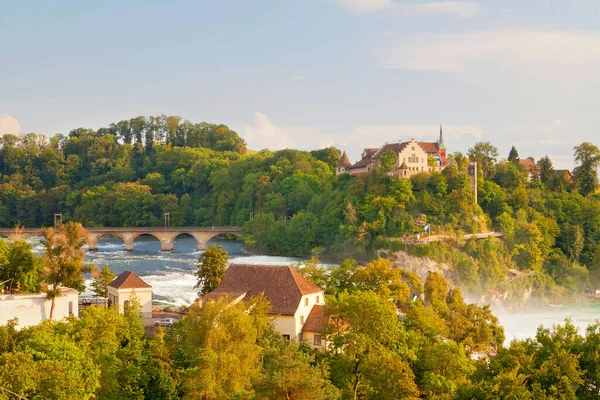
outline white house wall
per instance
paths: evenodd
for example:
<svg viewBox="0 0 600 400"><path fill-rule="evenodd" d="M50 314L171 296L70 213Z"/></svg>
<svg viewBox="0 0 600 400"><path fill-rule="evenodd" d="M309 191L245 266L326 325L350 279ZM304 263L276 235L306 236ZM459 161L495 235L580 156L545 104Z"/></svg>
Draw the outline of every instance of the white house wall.
<svg viewBox="0 0 600 400"><path fill-rule="evenodd" d="M307 320L314 305L319 304L324 305L324 292L318 292L318 293L307 295L302 296L300 304L294 316L296 321L295 331L296 333L296 337L298 337L302 330L304 324ZM318 299L319 302L317 302L317 297Z"/></svg>
<svg viewBox="0 0 600 400"><path fill-rule="evenodd" d="M22 328L38 324L49 319L50 316L51 302L46 299L46 294L28 294L24 295L0 295L0 325L6 325L10 319L18 318L18 328ZM59 321L69 317L71 309L73 317L78 317L78 293L74 290L73 292L56 298L54 312L52 320Z"/></svg>
<svg viewBox="0 0 600 400"><path fill-rule="evenodd" d="M120 310L123 312L125 308L125 302L130 300L135 295L140 303L141 307L141 313L146 317L152 317L152 288L123 289L116 289L109 286L108 288L109 300L111 300L113 304L118 304Z"/></svg>

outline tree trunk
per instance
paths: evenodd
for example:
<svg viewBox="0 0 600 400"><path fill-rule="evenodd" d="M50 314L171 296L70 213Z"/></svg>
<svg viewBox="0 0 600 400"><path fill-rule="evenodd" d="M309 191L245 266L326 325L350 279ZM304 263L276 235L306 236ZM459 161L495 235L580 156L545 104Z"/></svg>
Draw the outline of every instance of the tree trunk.
<svg viewBox="0 0 600 400"><path fill-rule="evenodd" d="M49 319L51 320L53 319L53 315L55 307L55 299L54 296L51 300L51 306Z"/></svg>

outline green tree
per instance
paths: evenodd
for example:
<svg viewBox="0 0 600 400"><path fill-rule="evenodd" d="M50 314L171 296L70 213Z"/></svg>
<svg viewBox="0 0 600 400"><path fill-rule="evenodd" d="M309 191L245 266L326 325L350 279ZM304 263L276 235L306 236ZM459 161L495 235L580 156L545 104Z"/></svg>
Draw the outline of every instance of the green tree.
<svg viewBox="0 0 600 400"><path fill-rule="evenodd" d="M94 278L91 284L92 291L98 296L104 298L108 298L108 285L116 278L116 274L106 265L100 269L93 268L92 273Z"/></svg>
<svg viewBox="0 0 600 400"><path fill-rule="evenodd" d="M496 161L498 154L497 148L487 141L485 142L477 142L473 147L468 150L468 156L470 161L477 162L483 172L484 176L488 174Z"/></svg>
<svg viewBox="0 0 600 400"><path fill-rule="evenodd" d="M548 155L546 155L538 160L537 164L540 171L540 179L542 183L546 184L551 181L554 176L555 172L553 167L553 163Z"/></svg>
<svg viewBox="0 0 600 400"><path fill-rule="evenodd" d="M201 288L200 292L198 293L201 297L215 290L220 284L222 279L225 274L228 260L228 252L221 247L212 245L200 255L199 260L198 268L195 274L197 278L197 283L194 288Z"/></svg>
<svg viewBox="0 0 600 400"><path fill-rule="evenodd" d="M301 350L296 343L281 343L268 350L264 353L263 372L255 382L254 386L258 399L312 400L339 399L339 390L334 387L328 379L328 371L326 365L312 365L314 358Z"/></svg>
<svg viewBox="0 0 600 400"><path fill-rule="evenodd" d="M381 170L384 172L392 172L395 168L396 163L397 159L397 154L395 151L391 150L387 150L385 151L379 155L379 159L381 163Z"/></svg>
<svg viewBox="0 0 600 400"><path fill-rule="evenodd" d="M514 164L518 164L520 159L519 160L519 155L517 149L516 150L515 146L512 146L509 153L508 157L508 161Z"/></svg>
<svg viewBox="0 0 600 400"><path fill-rule="evenodd" d="M55 298L61 296L61 287L73 288L79 291L83 291L85 287L83 275L82 275L85 270L84 263L85 251L83 248L86 242L86 237L87 233L80 223L68 222L69 223L59 225L57 229L53 228L46 228L42 230L44 250L44 256L43 261L44 267L47 299L51 301L51 305L49 318L52 319L55 306Z"/></svg>
<svg viewBox="0 0 600 400"><path fill-rule="evenodd" d="M259 331L256 319L267 313L263 310L259 316L247 312L245 303L230 304L225 300L206 303L201 309L193 307L182 321L177 340L178 350L185 355L183 360L185 371L181 374L184 393L184 399L196 399L247 398L252 395L252 382L260 373L261 347L256 343L259 339Z"/></svg>
<svg viewBox="0 0 600 400"><path fill-rule="evenodd" d="M574 148L574 157L575 161L578 165L573 171L573 176L579 186L579 190L582 195L586 196L589 194L594 193L598 186L598 176L597 171L600 166L600 149L594 145L588 142L585 142Z"/></svg>

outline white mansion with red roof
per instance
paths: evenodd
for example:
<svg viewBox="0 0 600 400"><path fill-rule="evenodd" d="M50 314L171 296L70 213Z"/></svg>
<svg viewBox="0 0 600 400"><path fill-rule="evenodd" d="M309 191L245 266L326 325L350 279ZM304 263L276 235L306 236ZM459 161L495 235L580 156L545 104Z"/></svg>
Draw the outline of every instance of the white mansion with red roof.
<svg viewBox="0 0 600 400"><path fill-rule="evenodd" d="M284 338L305 341L313 347L321 348L326 345L322 333L329 319L324 316L324 291L303 277L291 267L284 266L234 265L229 266L219 287L199 300L201 306L203 302L226 298L234 304L263 294L271 304L271 309L269 313L273 319L275 330L281 334Z"/></svg>
<svg viewBox="0 0 600 400"><path fill-rule="evenodd" d="M442 170L445 166L447 161L446 148L443 139L442 127L440 125L440 134L438 142L419 142L412 138L409 142L385 143L381 148L365 148L359 161L354 164L351 163L345 151L339 161L336 170L337 175L345 173L356 176L367 173L381 165L380 156L388 151L393 151L396 155L396 160L390 175L402 177L408 177L421 172L430 172ZM429 161L430 156L436 161L436 166L430 166Z"/></svg>

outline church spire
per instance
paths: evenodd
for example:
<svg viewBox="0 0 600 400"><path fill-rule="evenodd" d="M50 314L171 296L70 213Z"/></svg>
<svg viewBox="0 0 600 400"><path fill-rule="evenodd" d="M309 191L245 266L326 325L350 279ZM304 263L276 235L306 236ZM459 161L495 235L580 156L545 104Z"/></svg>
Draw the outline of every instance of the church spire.
<svg viewBox="0 0 600 400"><path fill-rule="evenodd" d="M440 123L440 134L438 142L439 148L440 150L444 150L446 149L445 146L443 139L442 125Z"/></svg>

